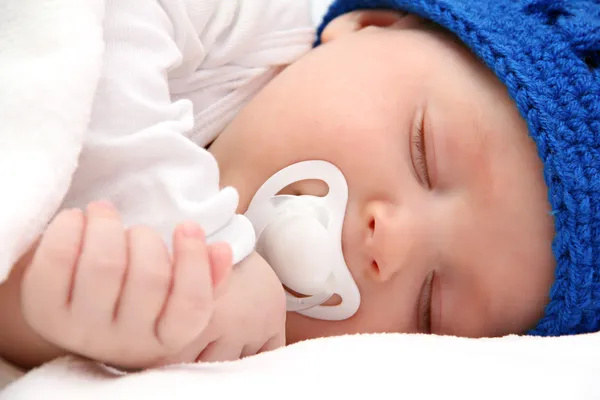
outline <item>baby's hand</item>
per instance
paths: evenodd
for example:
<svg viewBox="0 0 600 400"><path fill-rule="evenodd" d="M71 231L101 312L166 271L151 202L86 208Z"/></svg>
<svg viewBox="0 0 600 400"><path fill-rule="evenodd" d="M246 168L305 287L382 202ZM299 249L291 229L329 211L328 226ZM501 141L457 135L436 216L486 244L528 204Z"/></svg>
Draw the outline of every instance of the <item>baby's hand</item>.
<svg viewBox="0 0 600 400"><path fill-rule="evenodd" d="M229 361L276 349L285 345L286 302L283 287L272 269L264 259L254 252L238 265L224 284L218 290L216 306L211 323L198 339L176 358L167 361L172 363L194 360L207 362L216 361Z"/></svg>
<svg viewBox="0 0 600 400"><path fill-rule="evenodd" d="M22 304L24 317L34 330L45 339L71 352L123 368L142 368L156 365L178 353L202 333L210 321L215 305L212 289L222 281L231 268L231 251L227 245L206 246L203 234L198 226L186 223L175 230L173 241L173 260L171 260L161 237L151 229L140 227L125 230L116 210L107 203L96 203L89 206L85 215L77 210L61 212L52 222L43 236L32 261L25 273L22 283Z"/></svg>

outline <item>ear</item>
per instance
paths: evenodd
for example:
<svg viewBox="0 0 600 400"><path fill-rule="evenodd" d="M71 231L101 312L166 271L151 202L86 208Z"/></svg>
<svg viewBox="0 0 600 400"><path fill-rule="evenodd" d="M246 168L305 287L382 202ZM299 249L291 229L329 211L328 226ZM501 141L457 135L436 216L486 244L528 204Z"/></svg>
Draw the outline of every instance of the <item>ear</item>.
<svg viewBox="0 0 600 400"><path fill-rule="evenodd" d="M386 10L359 10L342 15L330 22L324 30L321 37L321 42L326 43L346 34L358 31L368 27L393 28L400 28L404 29L412 27L417 22L418 18L412 18L405 13L396 11Z"/></svg>

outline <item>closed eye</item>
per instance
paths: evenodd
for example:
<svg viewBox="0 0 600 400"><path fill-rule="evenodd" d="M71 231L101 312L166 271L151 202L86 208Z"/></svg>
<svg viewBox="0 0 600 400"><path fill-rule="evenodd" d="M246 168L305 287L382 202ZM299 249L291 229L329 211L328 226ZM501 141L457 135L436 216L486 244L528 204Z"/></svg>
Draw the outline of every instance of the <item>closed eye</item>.
<svg viewBox="0 0 600 400"><path fill-rule="evenodd" d="M418 331L422 333L432 333L432 297L433 283L435 272L431 271L427 276L422 286L417 305L418 305Z"/></svg>
<svg viewBox="0 0 600 400"><path fill-rule="evenodd" d="M429 189L431 188L431 184L428 167L425 140L424 117L420 117L416 126L411 135L411 156L414 170L421 185Z"/></svg>

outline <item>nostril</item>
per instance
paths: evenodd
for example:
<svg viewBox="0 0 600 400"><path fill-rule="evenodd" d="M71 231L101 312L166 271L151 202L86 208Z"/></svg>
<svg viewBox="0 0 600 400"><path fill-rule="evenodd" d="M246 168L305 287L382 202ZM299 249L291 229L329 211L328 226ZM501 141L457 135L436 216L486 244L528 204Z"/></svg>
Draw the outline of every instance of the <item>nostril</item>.
<svg viewBox="0 0 600 400"><path fill-rule="evenodd" d="M369 221L369 233L370 237L372 237L374 233L375 229L375 220L372 216Z"/></svg>
<svg viewBox="0 0 600 400"><path fill-rule="evenodd" d="M378 263L374 260L373 261L371 264L372 271L379 275L380 271Z"/></svg>

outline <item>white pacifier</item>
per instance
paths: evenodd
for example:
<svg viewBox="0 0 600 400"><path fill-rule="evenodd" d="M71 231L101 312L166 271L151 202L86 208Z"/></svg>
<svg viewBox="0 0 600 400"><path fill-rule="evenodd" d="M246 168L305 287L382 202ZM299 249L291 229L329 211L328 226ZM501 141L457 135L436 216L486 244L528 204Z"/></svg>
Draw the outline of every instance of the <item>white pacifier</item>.
<svg viewBox="0 0 600 400"><path fill-rule="evenodd" d="M253 198L245 215L253 225L257 239L256 250L271 266L284 286L291 291L286 290L287 309L312 318L327 320L344 320L355 314L360 304L360 292L344 260L342 249L342 230L348 198L348 187L342 172L330 162L312 160L301 162L287 167L278 172L265 182ZM325 197L309 196L277 195L281 190L293 183L310 179L318 179L324 181L329 187L329 193ZM341 303L333 305L322 305L336 293L341 299ZM298 293L303 297L293 295L290 291Z"/></svg>

